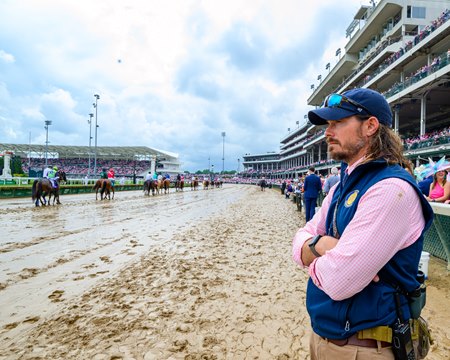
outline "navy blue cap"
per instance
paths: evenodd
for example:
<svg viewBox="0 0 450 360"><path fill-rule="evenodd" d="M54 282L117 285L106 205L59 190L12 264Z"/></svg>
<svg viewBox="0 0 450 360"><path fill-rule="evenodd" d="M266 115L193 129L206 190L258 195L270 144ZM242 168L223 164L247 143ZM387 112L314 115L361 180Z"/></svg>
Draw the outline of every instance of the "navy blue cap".
<svg viewBox="0 0 450 360"><path fill-rule="evenodd" d="M376 117L380 123L392 127L392 114L389 105L384 96L375 90L364 88L357 88L347 91L342 94L346 97L363 106L369 113L361 112L362 109L357 107L352 104L344 102L340 107L323 107L318 109L312 110L308 112L308 117L311 123L315 125L325 125L329 120L337 121L355 115L371 115Z"/></svg>

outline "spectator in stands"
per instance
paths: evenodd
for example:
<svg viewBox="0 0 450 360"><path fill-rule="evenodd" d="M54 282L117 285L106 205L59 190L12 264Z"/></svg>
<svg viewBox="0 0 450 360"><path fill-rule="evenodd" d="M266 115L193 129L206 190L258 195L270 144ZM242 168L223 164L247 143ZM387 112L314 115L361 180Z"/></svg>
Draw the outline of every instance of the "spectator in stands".
<svg viewBox="0 0 450 360"><path fill-rule="evenodd" d="M433 220L433 211L413 179L400 165L406 162L399 137L392 129L392 115L389 104L382 95L371 89L356 88L340 94L332 94L327 97L322 108L309 111L308 118L315 125L327 125L325 135L331 159L341 160L341 180L325 198L319 213L297 232L293 240L293 258L301 266L308 266L310 275L306 295L306 304L313 330L310 340L311 359L330 359L365 358L394 359L392 338L382 336L381 331L387 332L399 317L400 310L405 323L409 324L410 314L409 304L405 293L419 288L419 283L416 279L425 230L430 227ZM402 289L395 297L395 287Z"/></svg>
<svg viewBox="0 0 450 360"><path fill-rule="evenodd" d="M447 182L446 178L448 173L447 170L440 170L435 173L433 177L433 181L430 186L429 195L430 196L426 197L428 201L433 202L439 202L443 203L450 199L450 182Z"/></svg>
<svg viewBox="0 0 450 360"><path fill-rule="evenodd" d="M331 171L331 175L325 180L325 183L323 189L324 193L327 195L332 187L337 183L339 182L340 178L338 174L338 170L337 167L332 167Z"/></svg>
<svg viewBox="0 0 450 360"><path fill-rule="evenodd" d="M315 173L315 167L310 167L307 175L304 182L304 192L305 214L306 222L312 219L315 213L315 209L317 205L317 199L319 194L322 190L322 183L319 177Z"/></svg>

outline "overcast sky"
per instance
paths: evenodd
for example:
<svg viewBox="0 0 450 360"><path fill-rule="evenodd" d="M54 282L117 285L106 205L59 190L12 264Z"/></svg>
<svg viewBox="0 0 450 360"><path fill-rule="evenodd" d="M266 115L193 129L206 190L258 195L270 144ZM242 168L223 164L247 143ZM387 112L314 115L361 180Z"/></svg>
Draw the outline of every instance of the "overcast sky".
<svg viewBox="0 0 450 360"><path fill-rule="evenodd" d="M0 0L0 143L29 144L31 135L31 144L45 144L44 120L53 120L49 132L49 145L89 145L89 113L93 112L94 94L98 94L98 146L146 146L179 154L184 170L193 171L207 169L209 163L221 171L223 145L221 133L225 132L225 170L236 170L239 158L248 153L257 154L278 150L282 136L299 121L303 122L309 108L306 102L311 92L310 85L318 83L317 76L326 74L326 63L336 64L335 50L346 45L345 31L360 5L368 5L370 1L350 0L346 1L328 0L303 1L299 0L228 0L224 1L166 0Z"/></svg>

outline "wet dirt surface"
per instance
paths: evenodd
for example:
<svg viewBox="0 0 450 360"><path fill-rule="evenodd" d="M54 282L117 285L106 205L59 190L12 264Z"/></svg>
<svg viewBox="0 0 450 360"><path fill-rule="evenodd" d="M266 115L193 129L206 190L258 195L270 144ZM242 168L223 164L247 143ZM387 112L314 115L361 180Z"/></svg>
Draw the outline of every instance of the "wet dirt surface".
<svg viewBox="0 0 450 360"><path fill-rule="evenodd" d="M206 216L211 216L242 196L242 191L235 187L227 187L220 189L177 192L173 191L167 195L145 196L142 191L117 192L114 200L95 201L95 194L66 195L61 197L62 205L35 207L29 198L0 200L1 233L0 238L0 293L1 297L0 318L0 328L12 324L26 324L57 310L58 303L82 293L103 278L110 277L126 263L137 258L162 241L167 242L172 233L194 226ZM171 246L170 241L165 246Z"/></svg>
<svg viewBox="0 0 450 360"><path fill-rule="evenodd" d="M225 184L222 189L190 191L147 197L140 191L116 193L115 200L95 201L95 194L61 196L62 205L36 208L30 199L0 200L0 360L25 359L73 359L120 360L181 359L194 360L217 359L309 359L310 320L305 307L305 295L308 273L291 260L292 236L304 223L303 213L298 212L294 204L273 190L262 192L255 186ZM426 359L435 360L449 359L450 347L450 319L448 305L450 297L450 279L444 263L432 258L430 262L427 299L424 315L430 322L435 342Z"/></svg>

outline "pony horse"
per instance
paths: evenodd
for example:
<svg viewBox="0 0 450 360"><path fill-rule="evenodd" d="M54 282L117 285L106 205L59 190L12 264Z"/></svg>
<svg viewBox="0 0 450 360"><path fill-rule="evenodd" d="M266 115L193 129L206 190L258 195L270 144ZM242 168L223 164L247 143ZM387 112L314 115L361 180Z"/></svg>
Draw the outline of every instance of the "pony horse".
<svg viewBox="0 0 450 360"><path fill-rule="evenodd" d="M175 187L176 191L183 191L184 185L184 181L182 180L177 180L175 184Z"/></svg>
<svg viewBox="0 0 450 360"><path fill-rule="evenodd" d="M191 190L197 190L198 188L198 180L194 178L191 182Z"/></svg>
<svg viewBox="0 0 450 360"><path fill-rule="evenodd" d="M51 196L53 195L53 206L55 203L60 204L59 197L60 181L67 182L66 174L63 170L58 170L55 175L56 181L55 179L56 187L54 187L51 181L47 178L43 178L34 180L32 187L32 201L34 201L37 208L39 206L39 202L43 205L50 205ZM44 198L48 195L48 201Z"/></svg>
<svg viewBox="0 0 450 360"><path fill-rule="evenodd" d="M149 196L151 190L153 197L155 194L155 192L159 193L158 186L158 184L156 180L153 180L149 179L151 180L146 180L144 183L144 194L148 196Z"/></svg>
<svg viewBox="0 0 450 360"><path fill-rule="evenodd" d="M98 200L98 192L100 189L101 200L105 199L108 197L109 200L114 199L114 193L115 195L114 188L110 180L108 179L98 179L95 184L93 188L94 191L95 189L96 195L96 200ZM111 194L112 192L112 196L111 198Z"/></svg>

